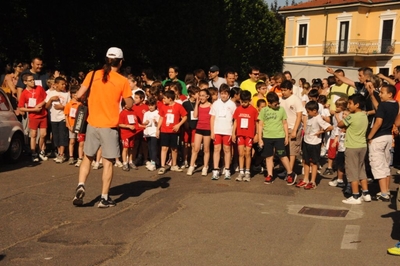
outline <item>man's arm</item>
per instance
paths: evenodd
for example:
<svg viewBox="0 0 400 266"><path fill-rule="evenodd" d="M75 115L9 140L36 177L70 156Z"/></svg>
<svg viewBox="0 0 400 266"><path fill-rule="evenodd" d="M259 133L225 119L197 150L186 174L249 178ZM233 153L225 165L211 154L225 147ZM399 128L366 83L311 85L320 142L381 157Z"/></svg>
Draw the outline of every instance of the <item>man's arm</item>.
<svg viewBox="0 0 400 266"><path fill-rule="evenodd" d="M351 86L355 88L356 87L354 81L353 81L348 78L344 76L338 75L338 73L335 73L333 69L331 68L327 68L327 72L333 75L344 83Z"/></svg>
<svg viewBox="0 0 400 266"><path fill-rule="evenodd" d="M378 77L388 82L389 84L394 86L396 84L395 80L392 79L380 73L376 74L378 75Z"/></svg>

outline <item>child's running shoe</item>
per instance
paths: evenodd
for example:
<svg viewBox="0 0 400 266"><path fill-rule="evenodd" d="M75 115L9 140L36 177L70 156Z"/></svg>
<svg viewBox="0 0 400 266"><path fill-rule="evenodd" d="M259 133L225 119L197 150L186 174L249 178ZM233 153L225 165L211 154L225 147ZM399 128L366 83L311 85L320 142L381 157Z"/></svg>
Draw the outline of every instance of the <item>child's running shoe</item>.
<svg viewBox="0 0 400 266"><path fill-rule="evenodd" d="M214 180L218 180L219 178L219 170L217 169L218 170L213 170L212 173L212 178L210 179Z"/></svg>
<svg viewBox="0 0 400 266"><path fill-rule="evenodd" d="M316 184L312 182L309 182L305 187L304 185L304 189L308 190L315 189L317 188Z"/></svg>
<svg viewBox="0 0 400 266"><path fill-rule="evenodd" d="M396 247L389 248L387 251L389 254L394 255L400 256L400 242L399 242L394 246Z"/></svg>
<svg viewBox="0 0 400 266"><path fill-rule="evenodd" d="M287 185L291 185L295 184L297 177L297 175L293 170L292 173L287 175L286 182L287 180Z"/></svg>
<svg viewBox="0 0 400 266"><path fill-rule="evenodd" d="M298 183L296 185L297 188L305 187L306 186L308 182L306 182L302 179L300 179Z"/></svg>
<svg viewBox="0 0 400 266"><path fill-rule="evenodd" d="M251 178L250 174L251 173L247 172L246 171L245 176L243 179L244 182L250 182Z"/></svg>
<svg viewBox="0 0 400 266"><path fill-rule="evenodd" d="M265 177L264 184L272 184L274 181L272 176L270 175L268 175Z"/></svg>
<svg viewBox="0 0 400 266"><path fill-rule="evenodd" d="M224 179L226 180L230 180L231 178L231 174L229 169L225 169L225 175Z"/></svg>

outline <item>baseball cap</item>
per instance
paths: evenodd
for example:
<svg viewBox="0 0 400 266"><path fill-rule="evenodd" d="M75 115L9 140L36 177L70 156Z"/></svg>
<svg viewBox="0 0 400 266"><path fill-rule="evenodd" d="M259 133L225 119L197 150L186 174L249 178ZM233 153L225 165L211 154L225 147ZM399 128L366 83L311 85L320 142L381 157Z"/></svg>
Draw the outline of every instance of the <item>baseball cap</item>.
<svg viewBox="0 0 400 266"><path fill-rule="evenodd" d="M214 65L210 67L209 71L212 72L219 71L219 70L218 66Z"/></svg>
<svg viewBox="0 0 400 266"><path fill-rule="evenodd" d="M109 48L106 54L106 57L109 58L113 59L116 58L123 58L123 53L121 49L116 47L112 47L110 48Z"/></svg>

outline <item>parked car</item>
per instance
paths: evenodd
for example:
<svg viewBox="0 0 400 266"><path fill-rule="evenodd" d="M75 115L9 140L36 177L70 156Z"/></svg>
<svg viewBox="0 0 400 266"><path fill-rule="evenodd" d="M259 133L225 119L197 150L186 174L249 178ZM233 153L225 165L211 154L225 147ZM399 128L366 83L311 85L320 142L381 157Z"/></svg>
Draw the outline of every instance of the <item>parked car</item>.
<svg viewBox="0 0 400 266"><path fill-rule="evenodd" d="M23 128L22 124L18 120L15 114L11 104L7 96L4 91L0 88L0 154L3 154L4 159L9 162L14 162L18 161L21 156L24 145L24 139Z"/></svg>

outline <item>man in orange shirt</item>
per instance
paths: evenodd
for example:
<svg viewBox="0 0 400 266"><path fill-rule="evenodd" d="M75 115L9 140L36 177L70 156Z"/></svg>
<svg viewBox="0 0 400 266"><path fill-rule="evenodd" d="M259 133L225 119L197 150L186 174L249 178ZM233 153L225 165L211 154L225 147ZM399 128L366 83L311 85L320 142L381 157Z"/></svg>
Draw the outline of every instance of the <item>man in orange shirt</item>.
<svg viewBox="0 0 400 266"><path fill-rule="evenodd" d="M91 163L95 157L98 149L102 147L103 164L103 168L102 182L103 180L101 199L97 206L100 208L106 208L115 206L116 204L108 195L112 180L113 174L113 160L119 157L120 152L119 145L119 140L117 127L119 122L119 106L121 97L124 98L127 110L131 108L133 104L132 93L127 79L118 73L123 61L123 53L121 49L116 47L112 47L107 50L104 67L101 70L88 73L79 90L76 97L80 98L85 94L88 89L92 75L94 75L93 81L88 99L88 106L89 112L87 129L84 147L84 157L79 170L79 182L73 202L74 206L81 206L83 203L83 198L85 194L85 182L89 174Z"/></svg>

